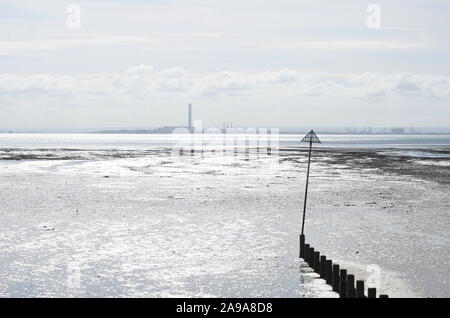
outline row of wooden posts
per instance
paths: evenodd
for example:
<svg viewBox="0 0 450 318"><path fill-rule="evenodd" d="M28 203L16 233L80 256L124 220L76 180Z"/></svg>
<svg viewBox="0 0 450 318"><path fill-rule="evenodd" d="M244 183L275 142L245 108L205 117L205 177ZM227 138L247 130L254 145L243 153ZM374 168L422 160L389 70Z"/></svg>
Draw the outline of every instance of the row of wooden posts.
<svg viewBox="0 0 450 318"><path fill-rule="evenodd" d="M300 256L321 278L325 280L328 285L332 286L332 290L340 295L340 298L376 298L376 288L368 288L367 297L365 294L365 288L363 279L356 281L356 288L355 285L355 276L351 274L348 274L346 269L340 269L339 264L333 264L332 260L328 260L325 256L321 256L319 251L315 251L313 247L308 244L305 244L305 236L300 234ZM379 298L388 298L388 295L380 295Z"/></svg>

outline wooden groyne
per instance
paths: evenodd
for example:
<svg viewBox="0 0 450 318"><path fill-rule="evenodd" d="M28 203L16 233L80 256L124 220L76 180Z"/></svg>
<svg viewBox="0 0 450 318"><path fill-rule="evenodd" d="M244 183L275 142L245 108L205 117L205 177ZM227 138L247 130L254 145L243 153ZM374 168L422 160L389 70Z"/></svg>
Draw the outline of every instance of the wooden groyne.
<svg viewBox="0 0 450 318"><path fill-rule="evenodd" d="M334 264L332 260L326 258L326 256L322 255L311 246L305 243L305 237L302 233L300 236L300 257L313 269L315 273L319 274L321 278L325 280L327 284L331 286L333 291L339 294L340 298L376 298L376 288L367 288L367 297L365 294L365 284L363 280L357 280L355 286L355 276L348 273L346 269L341 269L339 264ZM388 295L379 295L379 298L388 298Z"/></svg>

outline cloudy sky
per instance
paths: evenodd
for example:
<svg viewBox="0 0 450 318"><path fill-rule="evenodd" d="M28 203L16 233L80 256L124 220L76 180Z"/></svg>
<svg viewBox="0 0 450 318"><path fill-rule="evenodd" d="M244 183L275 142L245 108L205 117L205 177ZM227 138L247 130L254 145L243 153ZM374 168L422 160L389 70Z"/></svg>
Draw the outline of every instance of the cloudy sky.
<svg viewBox="0 0 450 318"><path fill-rule="evenodd" d="M187 102L193 102L195 118L203 120L206 126L222 126L222 121L233 121L235 126L285 127L290 126L426 126L450 126L450 2L446 0L371 1L351 0L344 1L256 0L100 0L78 1L46 0L0 0L0 130L15 129L28 129L75 131L110 128L138 128L185 124Z"/></svg>

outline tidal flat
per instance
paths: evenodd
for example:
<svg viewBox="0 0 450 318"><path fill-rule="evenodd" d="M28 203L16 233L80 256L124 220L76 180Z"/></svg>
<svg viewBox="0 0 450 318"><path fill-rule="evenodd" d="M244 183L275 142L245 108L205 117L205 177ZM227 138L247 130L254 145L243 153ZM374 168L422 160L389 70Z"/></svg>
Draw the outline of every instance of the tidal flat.
<svg viewBox="0 0 450 318"><path fill-rule="evenodd" d="M136 150L116 149L34 149L0 148L0 247L1 251L0 292L3 297L59 296L64 297L164 297L333 297L337 296L298 259L298 239L303 201L307 153L304 148L281 148L277 156L264 154L249 157L241 153L175 156L167 149ZM375 265L380 267L379 291L393 297L449 297L450 195L450 149L442 147L423 154L420 149L381 149L321 148L313 151L305 235L308 242L360 279L368 278L368 266Z"/></svg>

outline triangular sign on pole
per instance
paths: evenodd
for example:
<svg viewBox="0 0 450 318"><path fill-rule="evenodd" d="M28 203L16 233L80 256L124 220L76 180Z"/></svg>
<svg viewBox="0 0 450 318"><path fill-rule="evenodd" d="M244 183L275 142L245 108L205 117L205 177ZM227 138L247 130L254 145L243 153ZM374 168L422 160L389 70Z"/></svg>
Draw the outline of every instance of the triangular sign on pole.
<svg viewBox="0 0 450 318"><path fill-rule="evenodd" d="M321 142L313 130L312 130L300 141L302 142L317 143L321 143Z"/></svg>
<svg viewBox="0 0 450 318"><path fill-rule="evenodd" d="M312 129L301 141L302 142L308 142L309 144L308 164L307 171L305 194L303 210L302 226L300 240L303 241L304 239L304 230L305 222L306 210L306 206L308 190L309 176L311 159L312 145L314 143L321 143L319 139Z"/></svg>

